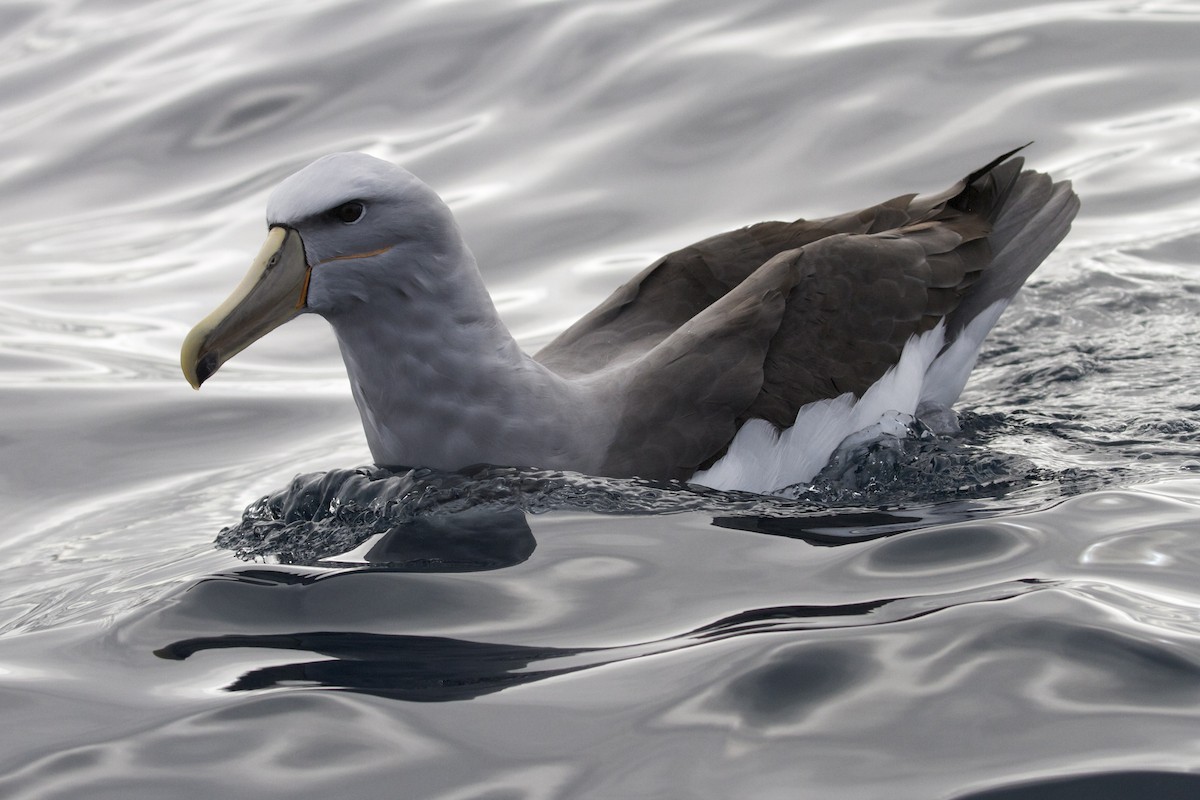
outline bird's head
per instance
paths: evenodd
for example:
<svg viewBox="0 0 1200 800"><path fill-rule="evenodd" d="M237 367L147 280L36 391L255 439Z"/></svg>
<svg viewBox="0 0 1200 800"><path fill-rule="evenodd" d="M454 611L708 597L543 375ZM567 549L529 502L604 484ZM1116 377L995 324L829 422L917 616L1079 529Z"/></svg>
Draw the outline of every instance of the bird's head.
<svg viewBox="0 0 1200 800"><path fill-rule="evenodd" d="M461 236L448 208L430 188L404 169L362 153L339 153L325 156L284 180L272 193L267 204L268 237L245 278L224 303L195 326L183 342L180 364L189 383L196 389L227 360L270 331L302 313L313 312L330 319L360 312L384 294L415 295L431 291L446 277L439 272L439 263L451 263L461 246Z"/></svg>

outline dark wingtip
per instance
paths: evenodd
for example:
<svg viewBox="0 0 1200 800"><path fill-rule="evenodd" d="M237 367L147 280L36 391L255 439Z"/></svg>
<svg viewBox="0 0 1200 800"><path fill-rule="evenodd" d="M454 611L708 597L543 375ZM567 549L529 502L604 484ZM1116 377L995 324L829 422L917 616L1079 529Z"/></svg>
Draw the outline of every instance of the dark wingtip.
<svg viewBox="0 0 1200 800"><path fill-rule="evenodd" d="M988 173L1007 160L1019 152L1032 145L1035 142L1031 140L1025 144L1015 148L1001 155L993 160L983 167L976 170L968 175L964 182L968 187L972 184L979 178Z"/></svg>
<svg viewBox="0 0 1200 800"><path fill-rule="evenodd" d="M987 164L969 174L961 183L961 190L947 202L949 206L963 212L980 213L991 222L995 221L994 215L1003 205L1023 166L1023 159L1018 159L1007 165L1012 157L1034 142L1030 141L995 158Z"/></svg>

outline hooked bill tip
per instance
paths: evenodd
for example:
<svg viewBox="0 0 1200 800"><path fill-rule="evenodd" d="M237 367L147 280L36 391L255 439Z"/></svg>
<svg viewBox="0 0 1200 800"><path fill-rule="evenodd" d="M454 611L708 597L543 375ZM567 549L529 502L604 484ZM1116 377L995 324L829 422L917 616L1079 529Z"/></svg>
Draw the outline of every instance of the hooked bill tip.
<svg viewBox="0 0 1200 800"><path fill-rule="evenodd" d="M203 356L198 362L196 366L196 377L197 381L196 388L198 389L200 385L215 373L219 365L218 354L214 351L210 351Z"/></svg>

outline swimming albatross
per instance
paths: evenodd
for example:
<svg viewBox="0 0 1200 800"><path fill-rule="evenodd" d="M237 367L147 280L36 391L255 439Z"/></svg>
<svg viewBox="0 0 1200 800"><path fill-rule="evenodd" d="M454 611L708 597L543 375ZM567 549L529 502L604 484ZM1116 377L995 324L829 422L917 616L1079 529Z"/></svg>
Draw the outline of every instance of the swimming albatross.
<svg viewBox="0 0 1200 800"><path fill-rule="evenodd" d="M712 237L657 260L532 357L524 354L502 323L450 210L430 188L398 166L356 152L326 155L283 181L268 199L268 240L233 295L188 334L181 352L182 371L195 389L244 347L300 313L315 312L332 323L373 457L378 464L456 469L482 463L574 470L595 475L685 480L745 446L734 439L764 437L768 449L778 433L808 415L796 433L833 443L815 444L815 466L758 477L715 469L697 477L712 486L762 489L811 477L844 435L871 423L889 408L914 414L919 406L949 406L960 393L987 331L1030 274L1065 236L1079 204L1069 184L1029 170L1013 150L938 194L901 196L872 207L824 219L761 223Z"/></svg>

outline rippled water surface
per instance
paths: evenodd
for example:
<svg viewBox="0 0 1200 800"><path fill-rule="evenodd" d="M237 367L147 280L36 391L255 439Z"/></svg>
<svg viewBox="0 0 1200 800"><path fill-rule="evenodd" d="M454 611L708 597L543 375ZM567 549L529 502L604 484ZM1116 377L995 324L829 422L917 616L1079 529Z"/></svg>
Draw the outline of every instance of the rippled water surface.
<svg viewBox="0 0 1200 800"><path fill-rule="evenodd" d="M1200 796L1200 96L1200 5L1189 2L535 2L104 2L33 0L0 4L0 491L8 513L0 542L0 796L17 798L310 797L533 798L1179 798ZM369 459L333 338L322 321L303 317L252 346L197 395L178 374L181 337L232 288L260 242L265 195L280 178L322 153L357 148L407 165L454 206L504 317L532 350L658 255L712 233L762 219L824 215L944 185L1029 139L1028 164L1074 181L1084 205L1073 231L1002 319L963 398L963 435L879 443L844 453L815 483L779 499L494 467L453 475L354 469Z"/></svg>

